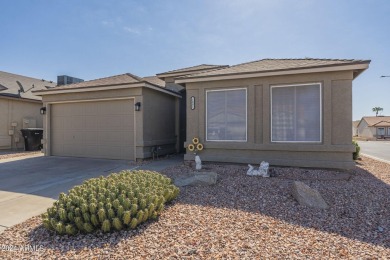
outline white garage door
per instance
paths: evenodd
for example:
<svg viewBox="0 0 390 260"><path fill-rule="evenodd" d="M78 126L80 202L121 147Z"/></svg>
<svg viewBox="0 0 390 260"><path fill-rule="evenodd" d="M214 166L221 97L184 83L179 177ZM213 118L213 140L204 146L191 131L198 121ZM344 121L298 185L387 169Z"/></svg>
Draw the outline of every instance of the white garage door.
<svg viewBox="0 0 390 260"><path fill-rule="evenodd" d="M135 160L134 131L134 102L132 98L131 100L122 100L102 101L53 104L51 107L51 155L60 156L89 157L93 158L122 159Z"/></svg>

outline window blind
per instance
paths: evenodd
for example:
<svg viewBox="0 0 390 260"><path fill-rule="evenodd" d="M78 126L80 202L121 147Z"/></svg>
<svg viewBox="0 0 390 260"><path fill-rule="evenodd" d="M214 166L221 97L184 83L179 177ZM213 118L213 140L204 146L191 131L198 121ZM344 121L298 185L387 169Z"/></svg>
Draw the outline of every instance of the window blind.
<svg viewBox="0 0 390 260"><path fill-rule="evenodd" d="M207 136L207 141L246 141L247 137L246 135L247 131L247 119L246 110L247 106L246 93L246 89L236 89L234 90L224 90L208 91L206 92L207 98L206 132Z"/></svg>
<svg viewBox="0 0 390 260"><path fill-rule="evenodd" d="M310 85L282 86L272 87L272 114L271 118L272 136L272 141L277 142L321 142L321 88L320 84L312 84Z"/></svg>

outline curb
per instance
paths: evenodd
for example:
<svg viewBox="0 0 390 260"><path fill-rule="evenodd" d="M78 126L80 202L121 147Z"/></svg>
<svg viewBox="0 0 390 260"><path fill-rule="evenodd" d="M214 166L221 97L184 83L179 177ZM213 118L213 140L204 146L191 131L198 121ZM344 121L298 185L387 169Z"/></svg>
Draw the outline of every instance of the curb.
<svg viewBox="0 0 390 260"><path fill-rule="evenodd" d="M386 160L373 156L362 153L360 154L362 155L369 158L379 161L389 164L390 164L390 161Z"/></svg>

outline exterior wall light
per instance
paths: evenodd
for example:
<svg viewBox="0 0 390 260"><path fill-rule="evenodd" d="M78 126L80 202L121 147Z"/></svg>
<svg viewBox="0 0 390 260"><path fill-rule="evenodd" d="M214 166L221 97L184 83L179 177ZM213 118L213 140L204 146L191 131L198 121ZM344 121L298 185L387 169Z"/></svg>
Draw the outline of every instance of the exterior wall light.
<svg viewBox="0 0 390 260"><path fill-rule="evenodd" d="M135 111L140 111L141 106L141 102L137 102L136 104L135 102Z"/></svg>
<svg viewBox="0 0 390 260"><path fill-rule="evenodd" d="M46 107L42 107L40 110L40 114L44 115L45 113L46 115Z"/></svg>

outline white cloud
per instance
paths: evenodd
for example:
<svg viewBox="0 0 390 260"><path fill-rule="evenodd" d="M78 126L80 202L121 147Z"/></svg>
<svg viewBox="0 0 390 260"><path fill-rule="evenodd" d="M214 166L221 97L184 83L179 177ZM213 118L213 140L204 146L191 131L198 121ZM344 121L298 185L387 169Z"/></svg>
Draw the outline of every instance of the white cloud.
<svg viewBox="0 0 390 260"><path fill-rule="evenodd" d="M136 28L127 26L124 26L123 29L127 32L133 34L137 34L137 35L141 34L140 30Z"/></svg>

